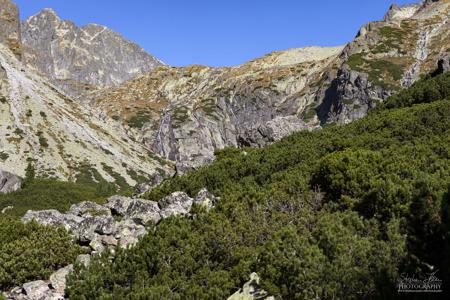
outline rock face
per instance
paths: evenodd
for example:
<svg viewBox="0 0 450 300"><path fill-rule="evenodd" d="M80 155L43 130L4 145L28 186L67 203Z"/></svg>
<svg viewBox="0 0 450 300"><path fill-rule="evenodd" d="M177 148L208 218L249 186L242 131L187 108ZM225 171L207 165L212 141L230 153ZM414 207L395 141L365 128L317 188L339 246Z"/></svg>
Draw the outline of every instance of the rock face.
<svg viewBox="0 0 450 300"><path fill-rule="evenodd" d="M319 126L309 125L302 120L295 116L287 116L285 117L277 117L265 123L244 131L238 136L238 145L241 147L261 147L279 140L284 137L296 132L307 130L311 130Z"/></svg>
<svg viewBox="0 0 450 300"><path fill-rule="evenodd" d="M448 53L443 56L443 57L439 59L438 64L438 70L440 73L449 72L450 70L450 53Z"/></svg>
<svg viewBox="0 0 450 300"><path fill-rule="evenodd" d="M146 145L149 149L176 163L178 174L214 160L214 151L228 146L238 146L238 136L245 130L270 121L278 117L294 116L298 118L303 118L306 113L314 112L314 98L309 93L309 86L320 79L324 71L343 49L342 47L322 48L318 46L273 53L240 66L229 68L213 68L202 66L192 66L180 68L161 67L143 76L127 82L118 87L104 90L89 95L89 102L99 115L105 113L118 123L128 123L130 127L129 134ZM306 124L317 123L314 115L308 120L303 120ZM133 121L137 119L142 121L138 124Z"/></svg>
<svg viewBox="0 0 450 300"><path fill-rule="evenodd" d="M5 44L14 54L20 58L22 53L20 24L19 13L17 6L9 0L0 0L0 44Z"/></svg>
<svg viewBox="0 0 450 300"><path fill-rule="evenodd" d="M4 171L0 170L0 193L4 194L9 193L16 191L20 189L22 184L21 179L17 176L11 173Z"/></svg>
<svg viewBox="0 0 450 300"><path fill-rule="evenodd" d="M160 67L152 72L116 87L95 92L87 96L88 103L100 114L105 115L119 124L129 124L128 134L155 152L175 163L178 175L213 161L215 150L231 146L262 146L298 130L312 129L328 123L344 124L365 116L369 110L398 90L409 86L424 74L435 70L437 61L447 50L450 43L450 26L448 22L450 11L450 3L446 0L402 7L392 6L384 21L372 22L363 26L354 40L344 47L326 48L312 47L276 52L236 67L226 68L212 68L198 65L180 68Z"/></svg>
<svg viewBox="0 0 450 300"><path fill-rule="evenodd" d="M52 79L53 83L71 95L79 95L91 88L116 85L164 64L134 43L127 40L117 33L103 26L94 24L78 27L72 22L67 20L62 21L52 9L45 9L37 14L25 20L22 24L21 32L24 49L24 61Z"/></svg>
<svg viewBox="0 0 450 300"><path fill-rule="evenodd" d="M193 204L193 199L189 197L186 193L182 192L175 192L159 201L159 205L161 209L160 213L162 218L166 218L171 216L182 215L188 214Z"/></svg>

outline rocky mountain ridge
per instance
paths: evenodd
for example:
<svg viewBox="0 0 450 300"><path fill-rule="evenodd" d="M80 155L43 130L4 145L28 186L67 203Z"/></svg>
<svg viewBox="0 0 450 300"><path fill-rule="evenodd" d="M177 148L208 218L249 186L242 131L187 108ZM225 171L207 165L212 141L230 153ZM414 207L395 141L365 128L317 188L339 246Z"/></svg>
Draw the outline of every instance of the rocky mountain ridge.
<svg viewBox="0 0 450 300"><path fill-rule="evenodd" d="M149 71L164 64L159 60L148 53L136 44L127 40L119 34L104 26L93 24L78 27L70 20L61 20L57 14L51 9L45 9L37 14L26 19L21 25L21 39L23 47L23 59L24 63L35 68L39 72L47 77L57 86L71 96L78 96L89 90L107 86L113 86Z"/></svg>
<svg viewBox="0 0 450 300"><path fill-rule="evenodd" d="M311 47L277 52L236 67L228 68L212 68L204 66L192 66L181 68L161 67L143 76L127 82L120 86L100 91L87 96L89 104L98 109L98 113L113 122L129 124L129 134L155 152L176 162L180 173L208 162L214 159L214 151L228 146L262 146L276 139L267 133L275 131L266 128L286 128L286 117L293 126L277 138L299 130L311 130L330 123L347 123L365 116L369 110L397 91L409 86L421 76L434 70L438 60L450 52L450 31L449 24L450 4L448 0L439 0L401 7L394 5L390 8L383 21L368 23L361 28L355 39L344 47L327 48Z"/></svg>

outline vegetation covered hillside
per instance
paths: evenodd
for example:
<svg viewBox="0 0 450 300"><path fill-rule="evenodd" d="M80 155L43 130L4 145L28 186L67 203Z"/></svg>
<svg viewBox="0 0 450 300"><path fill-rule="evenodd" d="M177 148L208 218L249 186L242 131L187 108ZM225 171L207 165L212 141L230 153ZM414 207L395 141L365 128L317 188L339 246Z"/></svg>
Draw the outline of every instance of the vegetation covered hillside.
<svg viewBox="0 0 450 300"><path fill-rule="evenodd" d="M252 271L261 275L263 288L279 299L326 299L385 298L397 296L396 284L401 273L420 275L438 269L437 275L446 285L450 283L449 241L450 237L449 185L450 179L450 73L426 78L387 101L386 107L372 112L368 117L344 126L331 126L319 131L298 133L262 149L226 149L217 153L216 162L184 176L170 179L145 196L155 201L172 192L182 190L193 196L204 187L221 197L221 202L208 213L199 207L192 218L174 217L161 222L132 249L118 251L114 260L110 262L107 254L102 256L87 269L79 267L69 280L69 299L225 299L241 286Z"/></svg>

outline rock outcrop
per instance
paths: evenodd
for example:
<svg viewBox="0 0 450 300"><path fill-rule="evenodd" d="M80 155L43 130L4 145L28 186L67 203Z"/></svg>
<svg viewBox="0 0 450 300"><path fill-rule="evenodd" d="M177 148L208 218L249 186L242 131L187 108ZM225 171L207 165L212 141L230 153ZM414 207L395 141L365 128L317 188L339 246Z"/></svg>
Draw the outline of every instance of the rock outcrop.
<svg viewBox="0 0 450 300"><path fill-rule="evenodd" d="M438 62L438 72L440 73L449 72L450 70L450 53L447 53L440 58Z"/></svg>
<svg viewBox="0 0 450 300"><path fill-rule="evenodd" d="M316 125L309 125L299 118L295 116L287 116L285 117L277 117L263 124L257 124L253 128L244 130L238 137L238 145L241 147L262 147L279 140L286 136L296 132L317 129L320 127Z"/></svg>
<svg viewBox="0 0 450 300"><path fill-rule="evenodd" d="M88 95L88 103L101 114L117 123L129 125L127 133L156 153L174 162L178 174L182 174L214 160L214 150L232 146L262 146L294 131L309 129L329 123L347 123L365 116L369 110L394 93L409 86L424 74L435 71L437 61L447 50L450 43L450 30L448 21L450 13L450 3L446 0L402 7L392 6L384 21L372 22L363 26L354 40L344 47L327 48L313 47L276 52L236 67L226 68L212 68L198 65L180 68L162 67L117 87L105 89Z"/></svg>
<svg viewBox="0 0 450 300"><path fill-rule="evenodd" d="M22 183L21 179L17 176L11 173L4 171L0 170L0 194L4 194L13 192L19 190L21 187Z"/></svg>
<svg viewBox="0 0 450 300"><path fill-rule="evenodd" d="M47 76L59 87L70 95L77 96L92 88L116 85L149 71L164 64L143 50L142 48L109 29L103 26L94 24L78 27L72 22L67 20L61 20L53 10L45 9L37 14L28 18L22 23L21 30L24 53L24 62L34 67L41 73Z"/></svg>
<svg viewBox="0 0 450 300"><path fill-rule="evenodd" d="M91 254L97 254L108 250L110 254L114 255L116 246L125 248L135 245L140 238L146 234L149 223L156 224L166 217L181 215L189 215L193 205L199 205L211 210L221 199L205 189L201 189L195 198L190 198L185 192L175 192L165 197L158 202L140 199L129 198L121 196L113 196L109 198L107 203L103 205L91 202L83 202L72 205L65 214L55 210L29 211L22 218L22 222L29 222L33 220L42 225L63 227L72 233L75 240L81 245L89 246L91 253L78 255L76 262L86 266L90 264ZM21 287L17 287L7 293L7 299L16 300L25 300L64 299L67 275L73 270L73 265L69 265L54 272L47 281L40 280L27 283Z"/></svg>
<svg viewBox="0 0 450 300"><path fill-rule="evenodd" d="M20 58L22 53L22 47L20 25L19 12L17 7L12 1L8 0L0 0L0 44L3 44L13 52L16 56Z"/></svg>

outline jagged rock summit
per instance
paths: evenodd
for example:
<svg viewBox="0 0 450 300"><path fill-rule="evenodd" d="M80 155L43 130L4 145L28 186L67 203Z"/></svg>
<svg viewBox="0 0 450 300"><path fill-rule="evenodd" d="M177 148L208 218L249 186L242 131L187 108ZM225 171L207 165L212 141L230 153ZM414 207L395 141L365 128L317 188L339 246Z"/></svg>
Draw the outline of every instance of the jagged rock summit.
<svg viewBox="0 0 450 300"><path fill-rule="evenodd" d="M127 40L119 34L104 26L93 24L78 27L70 20L61 20L57 14L51 9L45 9L37 14L28 18L22 23L21 30L24 53L23 58L25 63L35 68L41 73L50 78L54 84L61 88L70 95L75 96L82 94L88 90L100 87L117 85L127 80L142 74L164 64L134 43Z"/></svg>

